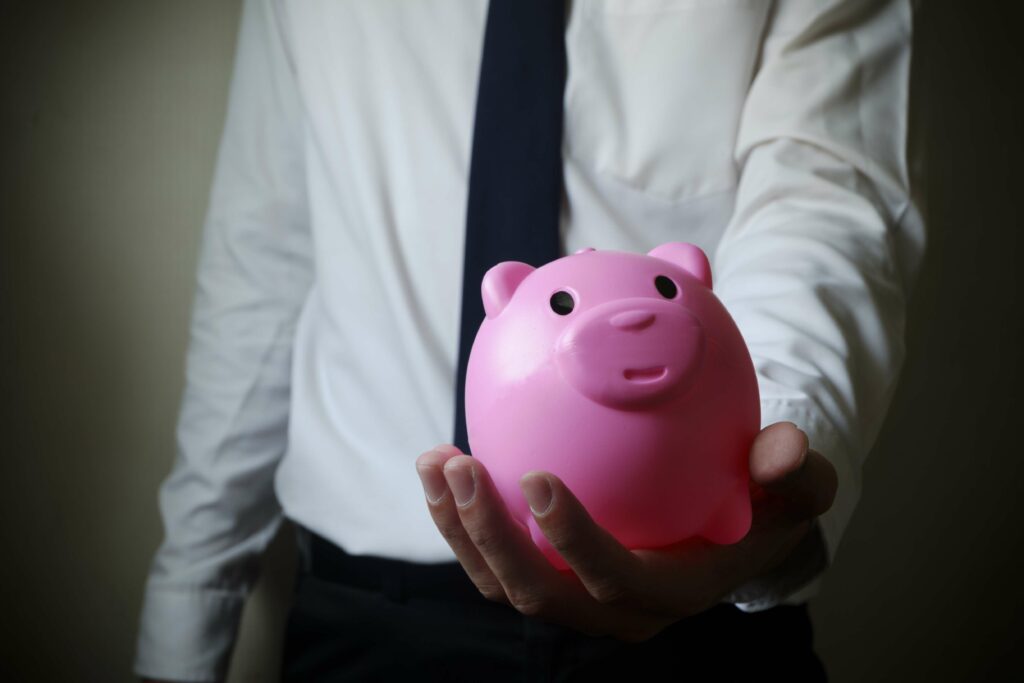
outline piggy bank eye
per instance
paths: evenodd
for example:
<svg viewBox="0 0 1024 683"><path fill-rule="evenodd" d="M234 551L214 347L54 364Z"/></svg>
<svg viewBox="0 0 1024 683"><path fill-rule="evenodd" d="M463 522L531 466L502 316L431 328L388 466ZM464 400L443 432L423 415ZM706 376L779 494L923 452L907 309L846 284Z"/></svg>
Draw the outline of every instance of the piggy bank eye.
<svg viewBox="0 0 1024 683"><path fill-rule="evenodd" d="M574 309L574 301L571 294L563 290L559 290L552 295L550 299L550 305L553 311L560 315L567 315Z"/></svg>
<svg viewBox="0 0 1024 683"><path fill-rule="evenodd" d="M660 275L655 278L655 285L659 293L668 299L673 299L677 293L677 286L671 279L662 275Z"/></svg>

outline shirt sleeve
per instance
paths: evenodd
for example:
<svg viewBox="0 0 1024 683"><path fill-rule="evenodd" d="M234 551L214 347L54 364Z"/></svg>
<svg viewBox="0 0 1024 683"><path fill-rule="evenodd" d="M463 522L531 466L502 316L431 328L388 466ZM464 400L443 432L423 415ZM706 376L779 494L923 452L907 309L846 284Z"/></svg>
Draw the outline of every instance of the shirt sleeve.
<svg viewBox="0 0 1024 683"><path fill-rule="evenodd" d="M285 448L290 400L291 352L298 315L311 285L313 272L303 158L304 121L277 4L271 0L244 0L227 109L201 242L186 364L185 387L177 423L175 461L159 492L159 506L165 533L146 581L133 671L140 676L183 681L213 681L224 676L245 597L256 577L260 556L283 519L273 488L273 476Z"/></svg>
<svg viewBox="0 0 1024 683"><path fill-rule="evenodd" d="M824 570L833 563L839 543L860 496L862 467L885 417L903 361L906 304L925 246L923 222L910 194L907 154L911 11L909 0L784 0L774 5L738 131L735 159L741 170L735 211L713 256L717 293L735 319L752 353L761 393L763 426L789 420L808 433L810 444L836 467L839 485L832 508L816 520L815 529L784 572L745 585L728 600L747 612L803 602L817 594ZM812 546L824 545L824 561Z"/></svg>

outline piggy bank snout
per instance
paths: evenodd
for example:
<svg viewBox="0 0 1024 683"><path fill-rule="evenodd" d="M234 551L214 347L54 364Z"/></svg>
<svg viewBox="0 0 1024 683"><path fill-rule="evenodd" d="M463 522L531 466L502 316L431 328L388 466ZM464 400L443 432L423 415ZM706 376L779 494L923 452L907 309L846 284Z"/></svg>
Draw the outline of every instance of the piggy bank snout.
<svg viewBox="0 0 1024 683"><path fill-rule="evenodd" d="M564 330L556 345L555 360L562 378L580 393L598 403L619 408L638 407L667 400L686 390L698 372L704 357L705 335L699 320L679 304L645 298L637 298L607 303L585 311Z"/></svg>

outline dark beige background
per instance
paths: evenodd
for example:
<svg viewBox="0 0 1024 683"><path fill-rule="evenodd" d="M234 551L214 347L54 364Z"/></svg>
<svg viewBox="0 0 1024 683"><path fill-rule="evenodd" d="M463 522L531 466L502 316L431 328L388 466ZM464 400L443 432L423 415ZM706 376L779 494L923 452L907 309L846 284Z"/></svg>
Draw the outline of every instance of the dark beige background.
<svg viewBox="0 0 1024 683"><path fill-rule="evenodd" d="M4 2L0 27L2 174L0 178L0 272L3 396L0 556L2 594L0 680L129 681L142 584L161 533L154 494L170 466L199 236L224 109L238 13L238 0L127 0L34 2ZM884 432L866 467L862 500L820 597L812 602L818 647L835 681L1003 680L1018 671L1015 656L1024 641L1024 590L1015 551L1021 546L1020 359L1023 343L1021 307L1021 89L1020 20L965 3L928 2L928 13L919 18L915 51L915 131L928 160L930 249L920 286L912 303L908 366ZM263 582L248 605L232 669L232 681L271 681L291 572L290 537L280 537L271 551Z"/></svg>

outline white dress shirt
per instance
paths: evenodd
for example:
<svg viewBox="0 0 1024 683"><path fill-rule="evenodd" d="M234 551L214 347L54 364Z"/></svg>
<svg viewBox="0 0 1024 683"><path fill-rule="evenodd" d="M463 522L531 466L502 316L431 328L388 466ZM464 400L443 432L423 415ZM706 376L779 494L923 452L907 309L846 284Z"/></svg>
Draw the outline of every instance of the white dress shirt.
<svg viewBox="0 0 1024 683"><path fill-rule="evenodd" d="M426 448L452 439L467 181L486 0L245 0L227 114L201 249L174 466L158 497L166 532L146 586L135 669L140 675L206 681L222 672L261 553L285 515L355 553L433 563L455 559L428 512L413 462ZM910 198L906 155L911 13L907 0L577 0L569 7L563 150L566 204L561 223L564 254L585 247L644 252L666 241L692 241L712 258L716 293L736 320L752 353L759 381L764 425L787 419L797 424L839 473L835 505L818 520L830 564L859 497L862 466L882 423L904 358L905 305L924 249L923 221ZM737 593L736 605L748 611L805 601L819 591L820 573L793 593Z"/></svg>

